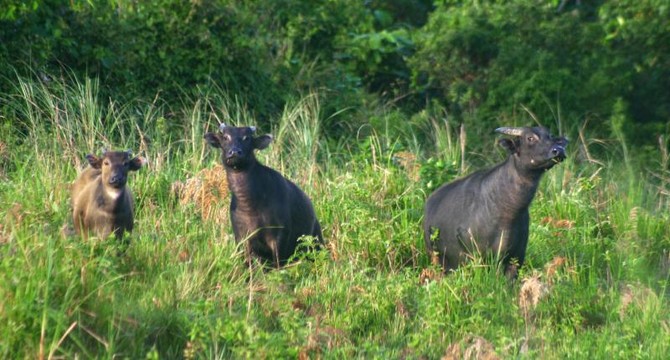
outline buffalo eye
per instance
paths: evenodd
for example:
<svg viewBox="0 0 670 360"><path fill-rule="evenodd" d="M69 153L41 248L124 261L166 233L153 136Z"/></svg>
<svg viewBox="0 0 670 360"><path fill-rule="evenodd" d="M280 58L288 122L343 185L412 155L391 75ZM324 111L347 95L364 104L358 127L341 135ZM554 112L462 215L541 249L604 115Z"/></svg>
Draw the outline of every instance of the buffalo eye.
<svg viewBox="0 0 670 360"><path fill-rule="evenodd" d="M531 144L533 144L535 142L536 138L533 136L528 136L527 138L527 142Z"/></svg>
<svg viewBox="0 0 670 360"><path fill-rule="evenodd" d="M103 165L108 166L110 165L109 161L105 160L103 163Z"/></svg>
<svg viewBox="0 0 670 360"><path fill-rule="evenodd" d="M228 134L224 134L223 136L223 140L227 142L230 142L231 140L231 136Z"/></svg>

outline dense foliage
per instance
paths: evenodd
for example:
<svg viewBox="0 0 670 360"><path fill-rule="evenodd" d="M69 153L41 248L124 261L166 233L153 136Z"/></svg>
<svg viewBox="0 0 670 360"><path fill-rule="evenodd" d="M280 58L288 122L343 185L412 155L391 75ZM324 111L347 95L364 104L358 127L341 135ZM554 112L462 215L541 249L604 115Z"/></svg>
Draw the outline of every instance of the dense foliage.
<svg viewBox="0 0 670 360"><path fill-rule="evenodd" d="M408 118L437 103L453 120L482 126L514 121L525 108L535 113L543 123L558 123L570 130L587 121L609 136L608 121L617 103L623 103L626 134L635 141L644 142L665 131L670 114L670 24L670 7L662 0L602 2L556 1L459 1L395 0L391 1L321 0L307 2L298 0L264 1L211 0L195 1L151 0L138 2L129 0L74 2L65 0L2 1L0 13L0 61L8 65L1 68L0 90L7 92L15 81L14 72L47 80L69 74L99 78L102 92L109 101L163 101L173 107L187 99L220 87L247 103L260 121L272 123L285 104L313 90L321 91L324 120L337 113L338 119L326 124L328 136L338 136L343 128L355 128L367 122L373 105L390 101ZM184 123L178 115L171 122Z"/></svg>
<svg viewBox="0 0 670 360"><path fill-rule="evenodd" d="M630 105L626 115L633 122L643 127L628 129L633 137L643 133L659 133L670 116L668 81L670 77L670 65L666 55L670 29L667 22L658 23L670 10L659 2L611 2L600 5L583 5L557 10L554 2L545 2L543 7L529 1L485 2L480 6L455 6L447 1L433 13L427 26L416 38L417 52L412 60L418 70L429 75L428 86L440 91L453 113L474 115L472 121L500 122L499 118L513 118L521 105L531 108L541 119L562 119L572 123L586 119L607 117L611 114L615 103L621 100ZM648 53L643 48L653 49Z"/></svg>

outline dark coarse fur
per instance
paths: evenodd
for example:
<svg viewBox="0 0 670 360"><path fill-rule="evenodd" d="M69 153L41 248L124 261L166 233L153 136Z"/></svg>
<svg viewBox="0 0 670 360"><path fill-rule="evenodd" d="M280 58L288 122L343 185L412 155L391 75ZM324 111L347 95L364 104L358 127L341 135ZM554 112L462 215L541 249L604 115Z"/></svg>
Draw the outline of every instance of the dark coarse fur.
<svg viewBox="0 0 670 360"><path fill-rule="evenodd" d="M509 156L505 161L492 168L476 172L466 177L444 185L437 189L428 199L425 206L424 229L424 238L429 254L436 252L445 271L456 269L470 254L481 254L490 253L497 254L502 260L508 275L515 276L516 268L513 258L520 267L524 263L529 231L529 206L534 196L543 173L565 158L566 139L562 137L553 137L546 128L539 127L529 128L501 128L496 131L515 136L511 139L501 139L500 144L508 150Z"/></svg>
<svg viewBox="0 0 670 360"><path fill-rule="evenodd" d="M101 239L105 239L113 232L118 240L122 240L124 232L133 232L134 206L132 195L126 184L128 171L138 170L146 161L140 157L130 158L130 152L120 151L113 152L104 152L101 158L90 154L86 157L90 166L79 175L72 187L71 195L72 201L74 229L85 238L91 233Z"/></svg>
<svg viewBox="0 0 670 360"><path fill-rule="evenodd" d="M253 255L271 263L277 267L284 265L295 252L301 236L307 235L315 237L317 246L322 243L322 232L311 202L307 196L300 188L276 171L258 162L253 151L266 148L272 140L271 135L254 136L255 128L249 127L233 127L221 125L219 133L206 133L205 138L210 145L222 149L222 161L226 174L229 188L232 196L230 210L232 225L236 241L246 241L247 255Z"/></svg>

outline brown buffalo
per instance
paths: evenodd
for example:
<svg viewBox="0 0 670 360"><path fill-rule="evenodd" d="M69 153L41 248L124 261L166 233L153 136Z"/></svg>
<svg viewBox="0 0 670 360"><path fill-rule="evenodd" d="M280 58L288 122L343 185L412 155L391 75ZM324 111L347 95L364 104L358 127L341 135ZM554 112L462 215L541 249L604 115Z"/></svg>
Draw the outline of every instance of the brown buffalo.
<svg viewBox="0 0 670 360"><path fill-rule="evenodd" d="M120 241L123 237L124 232L132 232L134 217L134 204L132 194L126 184L129 171L139 170L147 161L141 157L131 158L131 151L106 151L99 157L90 154L86 156L90 166L79 175L72 188L72 200L74 227L76 232L85 238L90 234L105 240L112 232Z"/></svg>

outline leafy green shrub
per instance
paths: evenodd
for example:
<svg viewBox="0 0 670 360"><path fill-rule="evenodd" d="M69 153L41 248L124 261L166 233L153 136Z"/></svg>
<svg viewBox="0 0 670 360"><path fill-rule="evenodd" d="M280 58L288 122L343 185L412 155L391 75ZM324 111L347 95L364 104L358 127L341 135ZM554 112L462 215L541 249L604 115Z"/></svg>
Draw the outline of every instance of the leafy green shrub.
<svg viewBox="0 0 670 360"><path fill-rule="evenodd" d="M420 170L420 174L421 186L429 193L435 190L440 186L448 182L453 181L458 174L459 168L456 162L447 162L431 157L422 164Z"/></svg>
<svg viewBox="0 0 670 360"><path fill-rule="evenodd" d="M525 107L534 112L541 123L562 122L571 128L585 117L608 117L618 97L631 104L628 114L635 124L644 124L628 134L628 140L641 139L635 133L659 133L668 116L668 91L656 87L659 79L666 78L670 65L661 58L668 58L668 44L660 38L669 31L666 23L655 26L641 25L655 22L668 12L668 8L657 1L615 3L573 4L558 12L555 2L536 3L523 0L504 2L441 2L430 16L427 25L414 35L416 52L409 61L413 74L415 89L442 100L453 117L460 121L491 125L498 119L511 119ZM601 134L609 133L607 125L595 120L592 124ZM649 53L637 48L641 46L654 48Z"/></svg>

